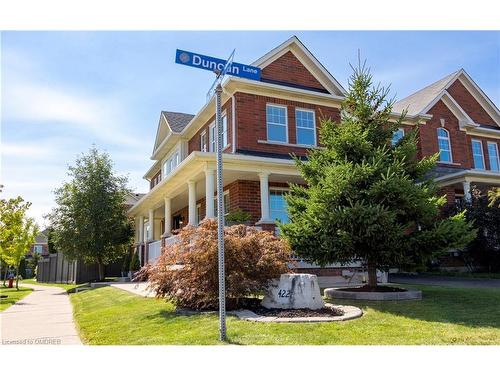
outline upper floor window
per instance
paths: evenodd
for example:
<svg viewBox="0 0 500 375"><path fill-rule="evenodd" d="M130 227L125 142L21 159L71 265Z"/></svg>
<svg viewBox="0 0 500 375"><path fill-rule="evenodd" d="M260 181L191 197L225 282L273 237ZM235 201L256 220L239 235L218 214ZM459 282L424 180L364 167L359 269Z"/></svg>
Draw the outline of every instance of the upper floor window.
<svg viewBox="0 0 500 375"><path fill-rule="evenodd" d="M315 112L311 110L297 109L296 112L296 132L297 144L304 145L311 145L316 146L315 116Z"/></svg>
<svg viewBox="0 0 500 375"><path fill-rule="evenodd" d="M227 147L228 143L228 124L227 117L225 114L222 118L222 149L224 149Z"/></svg>
<svg viewBox="0 0 500 375"><path fill-rule="evenodd" d="M34 252L38 254L41 254L43 251L43 246L41 245L34 245Z"/></svg>
<svg viewBox="0 0 500 375"><path fill-rule="evenodd" d="M215 122L209 126L209 141L210 139L209 150L211 152L215 152L216 150L216 146L217 138Z"/></svg>
<svg viewBox="0 0 500 375"><path fill-rule="evenodd" d="M200 136L200 151L205 152L207 151L207 135L206 130L202 132Z"/></svg>
<svg viewBox="0 0 500 375"><path fill-rule="evenodd" d="M488 142L487 144L489 157L490 169L493 171L500 171L500 164L498 146L496 142Z"/></svg>
<svg viewBox="0 0 500 375"><path fill-rule="evenodd" d="M273 141L282 142L286 143L288 141L287 120L287 111L286 107L274 105L267 105L266 108L267 137L267 141Z"/></svg>
<svg viewBox="0 0 500 375"><path fill-rule="evenodd" d="M438 128L437 131L438 139L438 143L440 155L439 154L440 161L445 162L452 162L452 154L450 140L449 132L446 129L442 128Z"/></svg>
<svg viewBox="0 0 500 375"><path fill-rule="evenodd" d="M165 176L169 174L176 168L180 161L179 158L179 153L177 150L170 158L165 161L164 166L164 174Z"/></svg>
<svg viewBox="0 0 500 375"><path fill-rule="evenodd" d="M392 138L391 143L393 146L395 145L403 138L405 134L405 130L402 128L398 128L394 133Z"/></svg>
<svg viewBox="0 0 500 375"><path fill-rule="evenodd" d="M474 163L474 168L479 169L485 169L484 157L483 152L482 142L479 140L474 139L471 141L472 145L472 151Z"/></svg>

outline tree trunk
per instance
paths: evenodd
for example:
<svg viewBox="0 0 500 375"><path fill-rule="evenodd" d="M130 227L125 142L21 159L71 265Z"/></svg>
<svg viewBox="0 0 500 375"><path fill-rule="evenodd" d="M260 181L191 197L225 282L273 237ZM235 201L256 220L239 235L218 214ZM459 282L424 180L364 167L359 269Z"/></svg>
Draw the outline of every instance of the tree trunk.
<svg viewBox="0 0 500 375"><path fill-rule="evenodd" d="M377 286L377 268L375 263L369 262L368 263L368 283L369 287L374 288L378 287Z"/></svg>
<svg viewBox="0 0 500 375"><path fill-rule="evenodd" d="M100 281L104 281L104 264L102 262L98 261L98 265L99 279Z"/></svg>

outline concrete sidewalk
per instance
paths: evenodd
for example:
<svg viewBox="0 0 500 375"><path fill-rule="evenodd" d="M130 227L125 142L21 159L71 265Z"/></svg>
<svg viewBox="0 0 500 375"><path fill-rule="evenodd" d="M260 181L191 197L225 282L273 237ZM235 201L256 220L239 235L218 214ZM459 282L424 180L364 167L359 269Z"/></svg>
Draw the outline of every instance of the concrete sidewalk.
<svg viewBox="0 0 500 375"><path fill-rule="evenodd" d="M110 286L136 294L145 297L155 297L155 294L153 290L147 289L149 284L148 282L129 282L127 283L111 283Z"/></svg>
<svg viewBox="0 0 500 375"><path fill-rule="evenodd" d="M51 344L55 345L64 344L81 344L73 319L72 308L68 295L63 288L26 284L22 286L34 289L32 293L4 311L0 313L0 336L2 340L2 345L23 344L41 345L46 344Z"/></svg>

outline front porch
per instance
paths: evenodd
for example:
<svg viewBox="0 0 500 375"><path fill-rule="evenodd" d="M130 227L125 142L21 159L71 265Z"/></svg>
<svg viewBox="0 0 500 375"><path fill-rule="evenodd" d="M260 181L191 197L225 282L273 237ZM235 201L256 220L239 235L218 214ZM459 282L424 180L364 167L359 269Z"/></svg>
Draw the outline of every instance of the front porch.
<svg viewBox="0 0 500 375"><path fill-rule="evenodd" d="M169 239L175 231L186 225L196 225L205 218L217 218L216 161L214 153L193 152L172 172L129 210L129 214L135 218L136 232L136 244L142 264L154 261L160 254L162 242ZM276 219L285 217L286 213L283 206L283 193L287 188L289 183L303 183L293 161L286 159L267 158L234 154L224 154L224 172L223 176L224 196L224 215L239 209L250 214L249 224L258 226L266 230L274 230Z"/></svg>

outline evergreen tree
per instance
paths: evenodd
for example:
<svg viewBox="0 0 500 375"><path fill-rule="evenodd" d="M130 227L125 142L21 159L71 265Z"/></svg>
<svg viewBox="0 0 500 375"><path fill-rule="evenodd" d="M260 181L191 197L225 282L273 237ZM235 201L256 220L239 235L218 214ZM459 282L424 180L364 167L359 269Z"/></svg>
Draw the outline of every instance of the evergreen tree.
<svg viewBox="0 0 500 375"><path fill-rule="evenodd" d="M87 263L97 263L99 267L99 279L104 279L104 266L121 258L129 247L133 234L133 228L126 214L125 203L126 197L129 191L126 187L127 178L114 174L111 161L107 153L99 153L96 148L91 148L89 153L78 158L75 166L70 166L68 174L72 179L55 192L56 207L49 216L53 231L50 239L54 241L55 248L61 251L71 259L80 259Z"/></svg>
<svg viewBox="0 0 500 375"><path fill-rule="evenodd" d="M417 131L408 132L395 146L390 145L393 133L403 123L405 113L396 121L390 121L393 101L388 99L389 90L372 84L372 75L365 65L354 68L349 83L349 91L342 105L340 123L323 119L319 138L324 148L310 151L307 162L295 158L296 164L307 186L292 185L290 193L286 197L290 219L290 223L280 225L280 229L298 256L321 265L338 262L344 264L361 259L368 268L369 284L373 289L377 286L376 270L396 266L421 264L434 255L447 249L464 246L475 237L475 232L465 219L464 211L448 218L443 218L439 209L445 202L445 197L437 197L437 184L426 176L434 166L438 155L417 160Z"/></svg>

